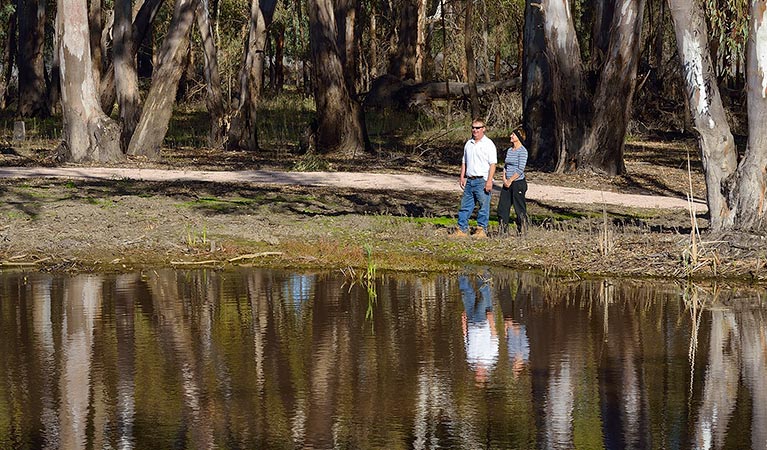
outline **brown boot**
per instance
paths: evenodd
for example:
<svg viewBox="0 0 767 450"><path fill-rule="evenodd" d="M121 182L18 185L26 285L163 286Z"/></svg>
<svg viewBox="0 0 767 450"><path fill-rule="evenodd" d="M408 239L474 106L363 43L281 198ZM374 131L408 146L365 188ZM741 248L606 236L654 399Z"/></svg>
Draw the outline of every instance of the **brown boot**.
<svg viewBox="0 0 767 450"><path fill-rule="evenodd" d="M449 234L448 236L452 238L463 238L468 236L468 234L460 229L456 229L453 233Z"/></svg>
<svg viewBox="0 0 767 450"><path fill-rule="evenodd" d="M482 239L483 239L488 237L484 229L484 228L479 227L479 229L478 227L472 236L475 238Z"/></svg>

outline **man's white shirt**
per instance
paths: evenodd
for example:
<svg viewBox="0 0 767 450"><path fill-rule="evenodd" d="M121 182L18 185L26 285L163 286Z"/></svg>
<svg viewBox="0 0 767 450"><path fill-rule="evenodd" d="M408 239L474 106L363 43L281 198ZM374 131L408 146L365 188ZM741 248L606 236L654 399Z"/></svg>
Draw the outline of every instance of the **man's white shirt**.
<svg viewBox="0 0 767 450"><path fill-rule="evenodd" d="M465 177L471 177L482 176L486 181L491 164L497 164L497 150L495 145L491 139L484 135L481 140L477 141L470 139L465 144L462 163L466 164L466 170Z"/></svg>

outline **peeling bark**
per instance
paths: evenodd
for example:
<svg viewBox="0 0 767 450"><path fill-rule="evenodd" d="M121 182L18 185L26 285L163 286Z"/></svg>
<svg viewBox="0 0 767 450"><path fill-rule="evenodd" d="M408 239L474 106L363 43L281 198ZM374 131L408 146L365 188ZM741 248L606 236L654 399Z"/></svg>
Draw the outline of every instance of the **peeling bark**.
<svg viewBox="0 0 767 450"><path fill-rule="evenodd" d="M716 76L708 47L708 35L702 9L692 0L668 0L669 8L673 21L676 37L678 52L680 56L689 106L701 150L701 156L707 188L707 200L710 217L710 228L715 231L731 227L734 222L724 183L736 171L737 155L733 137L728 124L717 85Z"/></svg>
<svg viewBox="0 0 767 450"><path fill-rule="evenodd" d="M551 95L554 113L554 128L555 148L554 152L557 157L556 172L574 171L577 167L576 160L583 141L583 127L586 122L586 111L584 74L580 56L580 47L577 39L568 0L543 0L541 6L545 19L543 25L552 84Z"/></svg>
<svg viewBox="0 0 767 450"><path fill-rule="evenodd" d="M62 107L64 122L63 141L59 148L59 159L75 162L89 161L110 162L124 158L118 144L119 128L116 123L105 115L98 101L93 76L88 30L87 8L85 0L58 0L58 10L68 12L61 15L58 23L61 40L59 51L62 92Z"/></svg>
<svg viewBox="0 0 767 450"><path fill-rule="evenodd" d="M767 120L767 0L751 0L750 7L749 35L747 44L746 73L748 104L748 135L747 150L738 170L738 188L736 192L736 208L735 227L743 231L763 233L767 232L767 128L765 124Z"/></svg>

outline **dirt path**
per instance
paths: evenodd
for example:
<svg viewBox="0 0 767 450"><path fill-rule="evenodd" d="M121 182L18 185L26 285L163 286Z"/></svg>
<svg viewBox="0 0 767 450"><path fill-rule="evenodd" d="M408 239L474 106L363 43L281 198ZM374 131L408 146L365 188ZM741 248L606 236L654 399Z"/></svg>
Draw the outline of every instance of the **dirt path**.
<svg viewBox="0 0 767 450"><path fill-rule="evenodd" d="M313 186L351 188L366 190L385 189L407 191L460 191L456 178L410 174L390 174L347 172L288 172L253 170L249 171L199 171L131 168L75 167L0 167L0 178L50 178L111 180L128 179L146 181L195 181ZM659 209L688 209L689 205L686 199L672 197L629 194L556 186L543 185L531 183L527 195L528 199L545 202L615 205L629 207ZM693 205L696 212L705 212L708 208L703 200L697 198ZM496 181L496 191L500 187Z"/></svg>

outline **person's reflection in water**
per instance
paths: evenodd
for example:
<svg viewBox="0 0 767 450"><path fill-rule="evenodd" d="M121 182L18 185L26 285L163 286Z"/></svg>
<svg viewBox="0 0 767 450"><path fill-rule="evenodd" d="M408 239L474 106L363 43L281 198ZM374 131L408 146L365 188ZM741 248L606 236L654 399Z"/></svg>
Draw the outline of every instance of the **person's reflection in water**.
<svg viewBox="0 0 767 450"><path fill-rule="evenodd" d="M478 276L476 281L480 284L478 296L471 280L465 275L460 275L459 284L465 309L462 315L462 322L467 362L475 373L475 379L477 383L486 383L489 373L495 366L498 356L498 350L499 342L495 327L492 305L491 289L489 280Z"/></svg>
<svg viewBox="0 0 767 450"><path fill-rule="evenodd" d="M512 371L516 379L524 369L529 359L530 349L525 325L516 322L511 318L504 318L504 328L508 352L512 367Z"/></svg>
<svg viewBox="0 0 767 450"><path fill-rule="evenodd" d="M515 305L515 300L510 292L505 296L501 288L501 308L503 312L504 332L509 359L511 363L512 371L515 378L519 376L528 364L530 355L530 347L523 315L521 311L520 305ZM516 296L519 297L519 290ZM520 299L516 299L517 304Z"/></svg>

